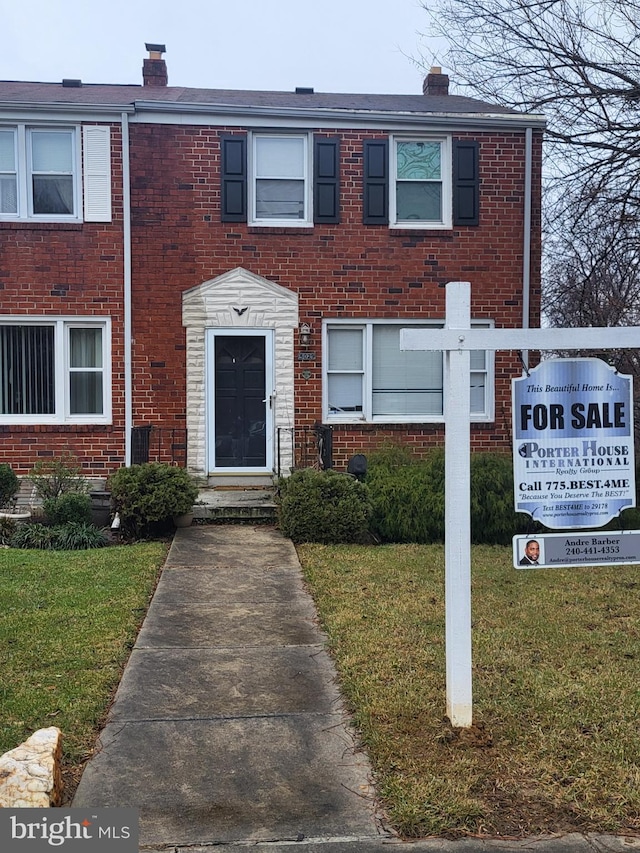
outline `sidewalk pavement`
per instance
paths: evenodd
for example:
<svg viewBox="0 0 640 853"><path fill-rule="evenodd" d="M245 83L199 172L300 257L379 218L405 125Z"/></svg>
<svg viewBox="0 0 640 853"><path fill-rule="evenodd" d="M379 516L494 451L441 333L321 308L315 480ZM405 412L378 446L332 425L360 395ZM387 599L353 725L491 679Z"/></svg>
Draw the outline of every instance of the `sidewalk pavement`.
<svg viewBox="0 0 640 853"><path fill-rule="evenodd" d="M229 853L250 849L275 853L385 853L488 853L492 851L533 851L537 853L640 852L640 839L576 834L559 837L503 841L477 839L400 842L386 824L376 799L368 759L357 747L336 686L335 671L325 649L325 638L318 627L314 606L305 589L294 546L271 526L194 526L177 531L151 605L126 668L95 755L87 765L73 802L74 807L137 807L140 811L140 847L151 851L171 849L199 853L219 844Z"/></svg>

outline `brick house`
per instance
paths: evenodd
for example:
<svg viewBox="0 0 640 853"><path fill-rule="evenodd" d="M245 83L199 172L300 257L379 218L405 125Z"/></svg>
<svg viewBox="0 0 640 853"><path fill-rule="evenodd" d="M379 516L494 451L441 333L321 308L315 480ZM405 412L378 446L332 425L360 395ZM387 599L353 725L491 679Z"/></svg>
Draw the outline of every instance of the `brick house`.
<svg viewBox="0 0 640 853"><path fill-rule="evenodd" d="M442 360L439 353L401 353L398 330L408 326L438 327L443 322L446 281L471 280L473 322L503 327L539 324L541 119L448 93L448 76L433 68L418 95L321 94L309 89L281 92L189 89L169 86L162 45L147 45L142 85L0 82L0 458L24 475L39 457L70 451L82 460L88 475L98 477L146 456L183 463L204 481L221 482L238 477L245 483L316 461L319 436L325 462L343 470L350 455L371 450L386 438L408 442L419 451L443 442ZM510 378L520 371L516 353L472 354L473 448L509 448Z"/></svg>

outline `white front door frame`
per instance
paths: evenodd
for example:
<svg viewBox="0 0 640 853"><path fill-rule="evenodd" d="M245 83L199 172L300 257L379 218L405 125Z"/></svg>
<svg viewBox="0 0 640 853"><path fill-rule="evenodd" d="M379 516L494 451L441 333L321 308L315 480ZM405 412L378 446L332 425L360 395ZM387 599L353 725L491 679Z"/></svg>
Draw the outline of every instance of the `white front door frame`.
<svg viewBox="0 0 640 853"><path fill-rule="evenodd" d="M257 474L272 473L274 469L274 399L275 395L274 348L274 330L267 328L214 327L206 329L205 346L206 374L205 382L206 392L206 451L208 475L237 474ZM236 337L263 337L265 341L265 416L266 462L264 467L249 468L245 467L216 467L215 442L216 423L215 416L215 341L217 336Z"/></svg>

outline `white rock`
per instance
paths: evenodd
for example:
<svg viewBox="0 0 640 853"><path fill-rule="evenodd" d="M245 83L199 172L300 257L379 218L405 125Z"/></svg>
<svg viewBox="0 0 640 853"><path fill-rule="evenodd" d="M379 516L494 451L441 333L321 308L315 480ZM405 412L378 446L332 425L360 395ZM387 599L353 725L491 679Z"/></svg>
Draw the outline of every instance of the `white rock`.
<svg viewBox="0 0 640 853"><path fill-rule="evenodd" d="M61 731L56 726L35 731L23 744L0 756L0 807L11 808L46 807L59 805L62 791L62 784L60 763L61 757Z"/></svg>

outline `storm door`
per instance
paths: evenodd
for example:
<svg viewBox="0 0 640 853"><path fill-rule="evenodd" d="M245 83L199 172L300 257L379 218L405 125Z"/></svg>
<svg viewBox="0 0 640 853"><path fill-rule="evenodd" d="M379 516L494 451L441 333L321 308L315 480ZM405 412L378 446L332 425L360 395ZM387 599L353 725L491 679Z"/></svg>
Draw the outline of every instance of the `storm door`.
<svg viewBox="0 0 640 853"><path fill-rule="evenodd" d="M217 331L211 334L210 347L210 423L213 429L209 431L211 469L264 471L272 469L271 448L271 398L272 381L271 377L270 334L262 332L228 333Z"/></svg>

